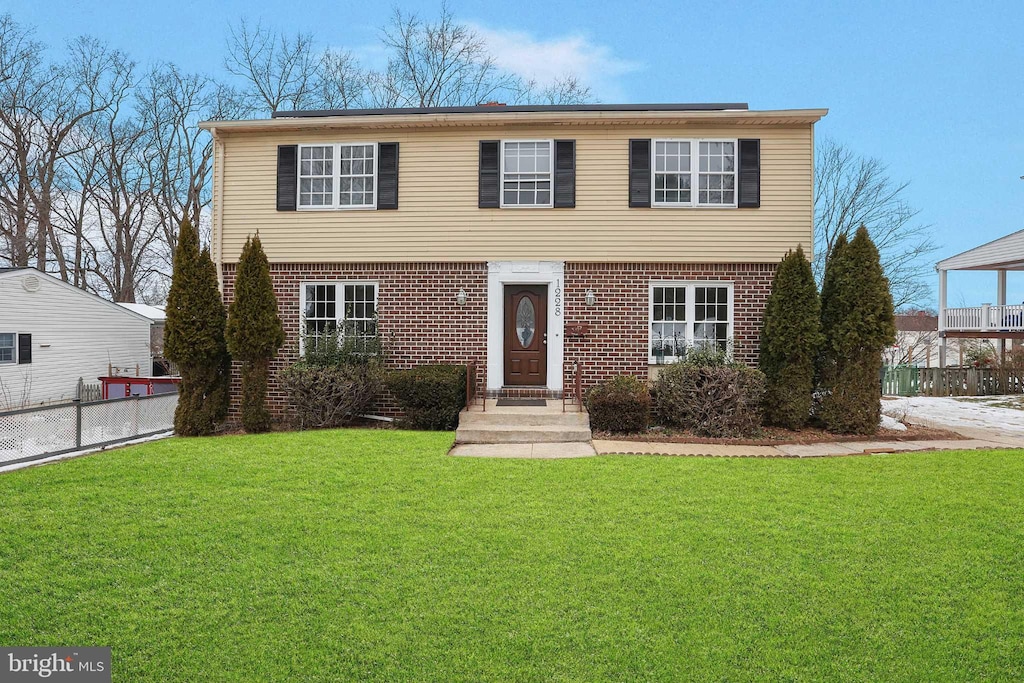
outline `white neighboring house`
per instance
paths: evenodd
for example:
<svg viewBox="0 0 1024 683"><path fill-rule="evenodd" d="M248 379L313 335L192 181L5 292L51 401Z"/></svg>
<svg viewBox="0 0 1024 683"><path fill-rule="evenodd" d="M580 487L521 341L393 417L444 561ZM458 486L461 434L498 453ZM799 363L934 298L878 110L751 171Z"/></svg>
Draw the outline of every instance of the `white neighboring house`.
<svg viewBox="0 0 1024 683"><path fill-rule="evenodd" d="M31 268L0 268L0 411L76 398L79 377L92 385L112 367L134 374L137 366L141 374L149 375L152 363L150 336L151 319Z"/></svg>
<svg viewBox="0 0 1024 683"><path fill-rule="evenodd" d="M151 352L154 362L153 367L146 370L145 374L153 373L158 374L156 366L160 364L164 365L164 372L166 372L167 361L163 356L163 342L166 319L165 309L147 304L118 302L118 305L148 318L151 322Z"/></svg>

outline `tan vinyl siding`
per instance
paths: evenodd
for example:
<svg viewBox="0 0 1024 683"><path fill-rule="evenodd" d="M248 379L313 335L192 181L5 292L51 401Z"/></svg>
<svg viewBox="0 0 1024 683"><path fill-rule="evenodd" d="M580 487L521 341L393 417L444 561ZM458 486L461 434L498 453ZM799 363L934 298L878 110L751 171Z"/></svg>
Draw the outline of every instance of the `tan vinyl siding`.
<svg viewBox="0 0 1024 683"><path fill-rule="evenodd" d="M223 166L214 207L216 228L215 243L223 262L236 262L247 235L258 231L271 262L342 262L527 260L683 262L774 262L800 243L808 250L812 240L812 125L581 126L437 128L360 131L300 131L221 134L223 152L216 160ZM761 207L757 209L713 208L628 208L628 139L637 138L759 138L761 142ZM399 142L399 209L277 212L275 206L277 145L351 141ZM477 208L478 144L481 139L576 139L576 209L481 209Z"/></svg>

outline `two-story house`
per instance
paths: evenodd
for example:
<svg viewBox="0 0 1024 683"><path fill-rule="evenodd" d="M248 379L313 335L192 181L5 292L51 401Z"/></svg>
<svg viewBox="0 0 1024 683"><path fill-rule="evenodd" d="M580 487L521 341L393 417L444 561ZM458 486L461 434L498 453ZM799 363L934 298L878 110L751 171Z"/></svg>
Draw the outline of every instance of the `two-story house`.
<svg viewBox="0 0 1024 683"><path fill-rule="evenodd" d="M267 120L205 122L215 141L212 249L226 300L231 300L236 264L247 236L258 232L266 251L289 343L274 368L294 361L302 328L312 333L342 324L368 335L377 329L391 340L390 362L399 368L424 363L476 363L485 368L487 391L529 387L549 396L560 396L569 363L581 363L585 385L623 372L645 377L659 363L672 361L687 345L712 342L731 347L736 358L755 365L763 310L775 267L788 249L813 247L813 126L827 110L750 111L745 104L662 104L658 105L486 106L453 108L280 112ZM272 387L270 397L279 404L284 397Z"/></svg>

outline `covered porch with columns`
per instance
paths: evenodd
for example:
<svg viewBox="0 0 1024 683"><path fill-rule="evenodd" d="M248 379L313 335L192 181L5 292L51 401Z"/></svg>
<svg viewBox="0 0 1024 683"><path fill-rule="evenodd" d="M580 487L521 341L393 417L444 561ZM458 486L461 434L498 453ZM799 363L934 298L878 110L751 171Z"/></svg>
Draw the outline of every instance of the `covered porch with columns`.
<svg viewBox="0 0 1024 683"><path fill-rule="evenodd" d="M939 307L938 326L940 342L939 357L940 367L946 367L946 347L948 338L994 339L1001 361L1005 360L1007 343L1017 344L1024 340L1024 303L1007 303L1007 273L1011 271L1024 271L1024 229L938 262L936 266L939 276ZM971 307L947 307L948 275L949 271L995 271L995 301Z"/></svg>

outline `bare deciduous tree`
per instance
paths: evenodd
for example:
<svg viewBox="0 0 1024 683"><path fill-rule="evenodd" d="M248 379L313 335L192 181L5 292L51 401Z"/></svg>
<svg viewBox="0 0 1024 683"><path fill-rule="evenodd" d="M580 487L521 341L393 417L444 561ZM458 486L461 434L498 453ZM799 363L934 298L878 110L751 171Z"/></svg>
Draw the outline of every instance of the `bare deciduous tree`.
<svg viewBox="0 0 1024 683"><path fill-rule="evenodd" d="M555 105L569 105L590 103L595 101L591 88L580 80L575 74L569 73L542 87L531 81L527 86L521 99L528 102Z"/></svg>
<svg viewBox="0 0 1024 683"><path fill-rule="evenodd" d="M933 239L930 226L916 222L918 212L909 206L904 196L909 183L899 183L888 176L886 167L879 159L859 157L846 147L825 138L817 145L815 166L815 254L813 265L819 283L823 275L825 259L840 235L850 238L860 225L866 225L881 255L882 264L889 279L895 307L899 308L927 298L926 276L931 272L932 264L925 258L939 248Z"/></svg>
<svg viewBox="0 0 1024 683"><path fill-rule="evenodd" d="M237 118L245 113L245 105L231 89L203 75L183 73L171 63L154 68L136 91L136 106L148 132L150 191L154 194L152 208L159 225L162 247L160 254L166 271L170 273L178 227L186 216L196 227L207 225L204 214L211 200L211 177L214 152L212 138L196 125L202 120Z"/></svg>
<svg viewBox="0 0 1024 683"><path fill-rule="evenodd" d="M35 85L44 69L42 58L42 45L34 40L32 31L17 24L10 15L0 16L0 208L4 214L0 225L0 237L6 245L3 254L5 263L20 267L28 266L37 244L33 231L35 220L32 202L28 187L38 147L37 134L33 129L30 110L38 105L40 94Z"/></svg>
<svg viewBox="0 0 1024 683"><path fill-rule="evenodd" d="M317 75L316 88L317 106L324 109L346 109L357 108L365 104L367 77L352 54L347 51L329 49L323 53Z"/></svg>
<svg viewBox="0 0 1024 683"><path fill-rule="evenodd" d="M313 49L313 40L311 34L297 33L291 36L283 32L278 33L266 28L259 21L254 27L243 18L237 26L229 28L225 66L228 72L241 78L245 85L243 92L251 106L257 109L268 108L272 113L282 109L316 108L315 94L321 60Z"/></svg>
<svg viewBox="0 0 1024 683"><path fill-rule="evenodd" d="M382 29L381 40L390 54L385 72L370 73L368 77L368 97L374 106L432 107L473 105L495 99L515 99L524 88L521 79L497 67L482 38L466 25L458 23L445 2L437 21L425 22L415 14L406 14L396 7L389 24Z"/></svg>

